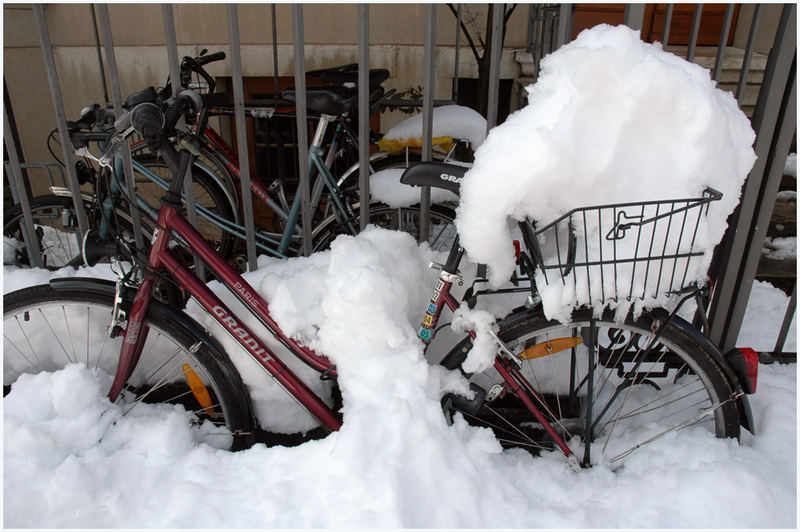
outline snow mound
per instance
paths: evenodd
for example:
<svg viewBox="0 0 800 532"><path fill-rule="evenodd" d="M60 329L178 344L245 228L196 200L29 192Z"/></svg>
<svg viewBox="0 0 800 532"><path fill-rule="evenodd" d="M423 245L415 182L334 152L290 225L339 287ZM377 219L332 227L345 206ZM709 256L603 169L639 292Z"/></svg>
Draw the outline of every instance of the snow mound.
<svg viewBox="0 0 800 532"><path fill-rule="evenodd" d="M456 223L464 246L473 260L490 265L490 281L495 287L510 277L515 267L514 249L509 232L509 218L520 221L528 217L544 225L577 207L636 201L700 197L707 186L724 193L723 199L712 204L694 245L707 255L694 263L686 283L704 276L714 245L723 237L727 217L738 201L741 186L755 159L752 143L755 137L748 120L731 94L717 89L705 69L664 51L659 43L643 43L636 32L624 26L601 25L581 33L576 40L543 59L540 79L528 89L530 104L509 117L505 123L493 129L475 155L475 164L462 181L461 200ZM575 304L609 304L593 292L575 290L569 282L550 285L545 296L545 312L551 317L564 317ZM586 234L600 231L590 225Z"/></svg>
<svg viewBox="0 0 800 532"><path fill-rule="evenodd" d="M433 109L432 137L449 136L455 138L468 140L471 144L473 150L478 148L486 137L487 124L485 118L472 109L457 105L440 106ZM421 113L409 118L393 127L384 135L384 139L391 140L405 140L422 137L423 121Z"/></svg>

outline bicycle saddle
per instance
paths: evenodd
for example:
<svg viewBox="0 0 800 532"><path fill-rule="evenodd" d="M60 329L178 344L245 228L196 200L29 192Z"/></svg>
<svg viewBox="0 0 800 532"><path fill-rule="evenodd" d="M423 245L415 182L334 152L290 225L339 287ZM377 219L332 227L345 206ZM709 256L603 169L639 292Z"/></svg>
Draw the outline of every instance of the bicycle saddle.
<svg viewBox="0 0 800 532"><path fill-rule="evenodd" d="M460 182L466 172L469 168L467 167L437 162L423 162L414 165L405 170L400 179L401 183L413 186L423 186L427 185L436 188L446 189L458 194L460 190Z"/></svg>
<svg viewBox="0 0 800 532"><path fill-rule="evenodd" d="M353 70L338 70L326 71L320 75L320 79L326 82L338 85L343 85L346 83L358 84L358 72L357 68ZM377 88L382 82L389 78L390 72L385 69L370 69L369 74L369 84L370 90Z"/></svg>
<svg viewBox="0 0 800 532"><path fill-rule="evenodd" d="M308 108L317 112L330 115L341 115L346 113L352 108L354 100L354 90L343 87L331 86L329 87L308 87L306 90L306 100ZM296 93L295 88L288 88L281 93L281 98L296 104Z"/></svg>

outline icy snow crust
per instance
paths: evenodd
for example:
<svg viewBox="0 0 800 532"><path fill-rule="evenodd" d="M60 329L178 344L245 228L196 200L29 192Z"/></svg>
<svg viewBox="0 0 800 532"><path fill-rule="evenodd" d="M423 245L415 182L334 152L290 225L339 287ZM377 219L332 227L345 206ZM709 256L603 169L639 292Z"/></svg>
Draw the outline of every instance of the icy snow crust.
<svg viewBox="0 0 800 532"><path fill-rule="evenodd" d="M459 139L464 139L469 141L473 150L480 146L486 137L487 124L485 118L472 109L457 105L449 105L433 108L432 131L432 137L448 136ZM404 140L422 137L423 122L421 113L409 118L389 129L383 137L390 140Z"/></svg>
<svg viewBox="0 0 800 532"><path fill-rule="evenodd" d="M531 218L543 226L576 207L638 201L700 197L708 185L724 194L723 199L712 204L694 247L707 252L703 260L692 260L686 283L703 278L714 246L723 237L727 217L738 202L741 186L756 157L751 146L755 135L732 95L716 89L708 71L662 50L661 45L643 43L636 32L624 26L602 25L581 33L576 40L543 59L540 79L528 89L530 103L492 131L475 155L475 164L462 180L460 205L456 222L463 245L473 261L489 264L489 279L494 286L509 278L515 267L514 249L509 235L510 221ZM551 284L543 290L541 274L537 278L548 317L566 319L574 305L606 306L598 291L573 290L574 279ZM664 303L660 293L645 303ZM604 294L617 291L612 279ZM587 234L597 234L597 228L589 225Z"/></svg>

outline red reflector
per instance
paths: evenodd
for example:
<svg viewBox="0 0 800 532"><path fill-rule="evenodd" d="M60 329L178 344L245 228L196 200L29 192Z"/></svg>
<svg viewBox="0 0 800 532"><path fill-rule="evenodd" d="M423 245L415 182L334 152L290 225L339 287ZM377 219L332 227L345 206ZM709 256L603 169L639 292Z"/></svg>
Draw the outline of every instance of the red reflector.
<svg viewBox="0 0 800 532"><path fill-rule="evenodd" d="M517 240L513 240L513 243L515 250L516 261L519 261L521 250L520 242Z"/></svg>
<svg viewBox="0 0 800 532"><path fill-rule="evenodd" d="M757 382L759 357L757 352L751 348L737 348L738 351L744 356L747 373L748 378L751 384L751 393L755 393Z"/></svg>

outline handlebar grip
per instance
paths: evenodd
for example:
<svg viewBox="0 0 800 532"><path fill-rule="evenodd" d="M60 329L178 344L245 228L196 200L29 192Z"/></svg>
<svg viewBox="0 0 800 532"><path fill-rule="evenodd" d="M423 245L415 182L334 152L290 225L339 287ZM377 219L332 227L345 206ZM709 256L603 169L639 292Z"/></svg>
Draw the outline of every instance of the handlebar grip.
<svg viewBox="0 0 800 532"><path fill-rule="evenodd" d="M198 65L202 66L212 62L222 60L226 58L226 53L221 51L215 53L195 58Z"/></svg>
<svg viewBox="0 0 800 532"><path fill-rule="evenodd" d="M155 139L159 137L165 125L165 119L164 115L159 107L152 103L144 103L135 107L131 113L131 124L136 131L146 139Z"/></svg>

